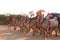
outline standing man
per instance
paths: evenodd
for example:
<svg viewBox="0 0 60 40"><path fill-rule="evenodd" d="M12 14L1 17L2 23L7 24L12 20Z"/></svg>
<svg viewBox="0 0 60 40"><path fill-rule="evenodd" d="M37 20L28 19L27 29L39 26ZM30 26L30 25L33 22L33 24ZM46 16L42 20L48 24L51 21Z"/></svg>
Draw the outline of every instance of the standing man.
<svg viewBox="0 0 60 40"><path fill-rule="evenodd" d="M10 15L8 16L6 16L6 22L8 26L8 30L11 30L11 19Z"/></svg>

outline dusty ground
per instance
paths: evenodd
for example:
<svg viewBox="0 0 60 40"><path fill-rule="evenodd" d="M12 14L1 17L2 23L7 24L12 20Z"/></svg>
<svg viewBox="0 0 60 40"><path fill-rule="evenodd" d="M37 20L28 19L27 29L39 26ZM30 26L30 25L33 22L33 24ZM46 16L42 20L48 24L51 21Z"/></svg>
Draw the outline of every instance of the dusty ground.
<svg viewBox="0 0 60 40"><path fill-rule="evenodd" d="M0 25L0 40L60 40L60 37L58 37L46 38L42 35L34 36L30 35L32 34L30 32L29 35L26 34L19 31L19 29L18 27L16 31L10 30L12 31L8 31L8 29L6 25Z"/></svg>

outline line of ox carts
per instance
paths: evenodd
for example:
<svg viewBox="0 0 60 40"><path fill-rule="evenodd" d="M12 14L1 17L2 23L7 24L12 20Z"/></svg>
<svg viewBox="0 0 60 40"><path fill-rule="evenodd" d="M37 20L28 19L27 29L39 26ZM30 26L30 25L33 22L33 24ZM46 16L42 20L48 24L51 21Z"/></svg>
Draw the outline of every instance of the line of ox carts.
<svg viewBox="0 0 60 40"><path fill-rule="evenodd" d="M27 16L19 16L17 20L16 16L11 17L9 16L6 17L6 22L8 26L8 28L9 30L12 25L14 26L14 30L16 30L17 25L19 27L21 32L24 32L29 33L31 30L31 28L33 33L32 34L34 37L38 32L40 35L43 34L47 37L56 36L58 36L59 30L59 22L60 18L59 17L55 17L54 15L54 17L50 16L47 16L45 19L44 15L40 16L37 14L37 16L32 18L30 18Z"/></svg>

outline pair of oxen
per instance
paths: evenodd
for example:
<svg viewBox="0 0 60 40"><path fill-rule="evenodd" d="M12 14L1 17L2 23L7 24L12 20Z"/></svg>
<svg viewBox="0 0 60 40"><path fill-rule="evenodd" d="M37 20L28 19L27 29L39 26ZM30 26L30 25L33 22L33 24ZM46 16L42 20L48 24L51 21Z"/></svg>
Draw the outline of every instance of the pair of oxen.
<svg viewBox="0 0 60 40"><path fill-rule="evenodd" d="M8 26L8 28L9 30L12 25L14 26L14 30L16 30L16 27L19 26L21 32L26 32L26 33L30 32L31 28L33 31L33 35L37 34L35 33L41 33L39 34L43 33L47 36L51 35L52 32L55 31L55 35L57 35L58 27L58 22L56 18L50 19L51 18L47 18L47 19L42 16L37 15L36 17L32 18L26 17L28 16L24 17L26 16L21 16L17 19L14 15L14 17L8 17L6 18L6 22Z"/></svg>

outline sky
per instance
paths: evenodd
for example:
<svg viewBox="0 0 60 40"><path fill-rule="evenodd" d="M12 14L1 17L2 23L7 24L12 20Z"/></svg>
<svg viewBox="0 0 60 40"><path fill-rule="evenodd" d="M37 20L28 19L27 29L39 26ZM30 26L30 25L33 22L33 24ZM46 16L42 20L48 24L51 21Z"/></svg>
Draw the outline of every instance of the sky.
<svg viewBox="0 0 60 40"><path fill-rule="evenodd" d="M46 11L44 12L46 13L42 13L46 15L48 12L56 12L60 13L60 0L0 0L0 14L5 14L9 13L14 14L19 14L23 13L27 14L31 11L33 11L35 13L39 10L41 9Z"/></svg>

